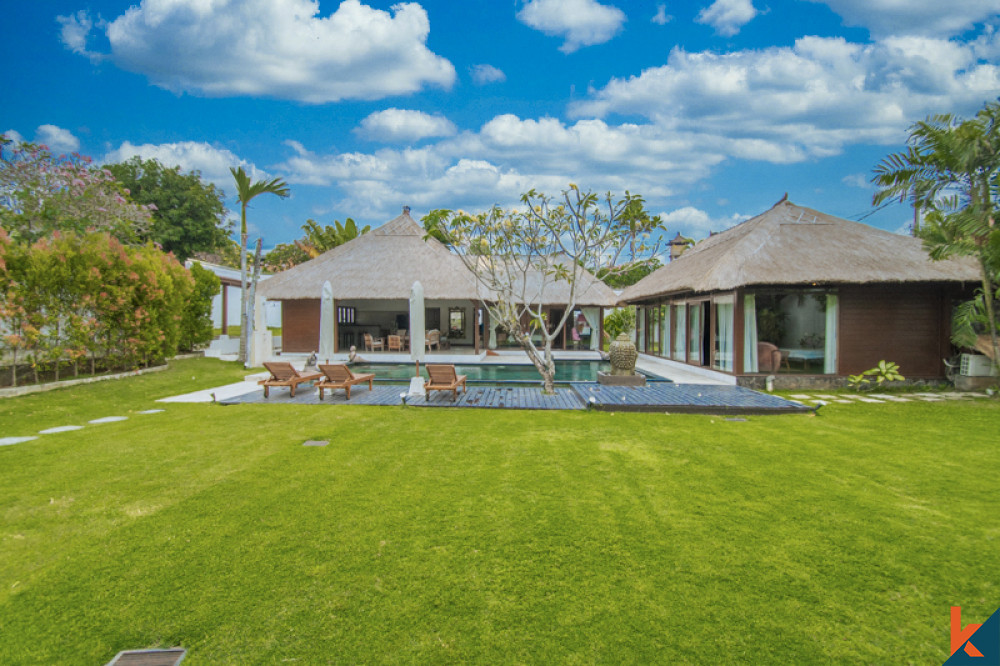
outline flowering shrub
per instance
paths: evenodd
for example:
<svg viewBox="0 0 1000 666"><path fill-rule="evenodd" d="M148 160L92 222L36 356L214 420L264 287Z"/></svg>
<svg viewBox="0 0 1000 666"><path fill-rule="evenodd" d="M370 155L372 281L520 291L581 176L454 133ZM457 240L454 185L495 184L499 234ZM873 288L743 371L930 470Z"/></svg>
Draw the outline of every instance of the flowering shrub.
<svg viewBox="0 0 1000 666"><path fill-rule="evenodd" d="M0 349L14 369L13 383L17 383L16 372L18 364L29 363L37 382L39 369L54 368L57 379L61 363L71 362L75 371L80 360L89 358L93 372L99 360L105 368L134 368L156 362L176 353L181 333L181 322L194 285L192 277L174 258L152 246L129 247L107 233L57 233L28 245L14 242L0 230Z"/></svg>

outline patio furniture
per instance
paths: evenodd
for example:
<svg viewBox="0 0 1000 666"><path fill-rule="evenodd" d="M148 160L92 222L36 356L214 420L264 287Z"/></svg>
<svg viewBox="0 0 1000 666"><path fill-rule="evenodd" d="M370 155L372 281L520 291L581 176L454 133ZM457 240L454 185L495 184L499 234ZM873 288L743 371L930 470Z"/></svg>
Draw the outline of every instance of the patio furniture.
<svg viewBox="0 0 1000 666"><path fill-rule="evenodd" d="M803 370L806 370L810 361L823 360L825 357L825 351L821 349L789 349L781 351L787 368L790 360L801 360L803 364Z"/></svg>
<svg viewBox="0 0 1000 666"><path fill-rule="evenodd" d="M427 350L430 351L435 344L440 352L441 346L440 331L436 329L427 331L425 341Z"/></svg>
<svg viewBox="0 0 1000 666"><path fill-rule="evenodd" d="M788 365L787 360L777 346L769 342L758 342L758 372L774 372L779 371L783 360L787 368Z"/></svg>
<svg viewBox="0 0 1000 666"><path fill-rule="evenodd" d="M385 347L383 338L374 339L372 335L368 333L364 333L365 347L366 351L384 350Z"/></svg>
<svg viewBox="0 0 1000 666"><path fill-rule="evenodd" d="M324 389L345 389L347 401L349 400L352 386L358 384L368 383L370 391L373 387L374 373L355 374L344 364L321 364L319 368L325 378L316 384L322 401L324 397Z"/></svg>
<svg viewBox="0 0 1000 666"><path fill-rule="evenodd" d="M269 397L269 387L286 386L290 388L290 397L294 397L297 385L301 383L310 382L323 377L323 373L300 373L289 362L265 362L264 366L272 375L268 378L257 383L264 386L264 398Z"/></svg>
<svg viewBox="0 0 1000 666"><path fill-rule="evenodd" d="M388 351L403 351L404 345L402 339L399 335L389 335L387 339L387 347Z"/></svg>
<svg viewBox="0 0 1000 666"><path fill-rule="evenodd" d="M435 390L449 390L453 392L453 401L457 399L458 388L461 387L464 393L467 389L466 384L466 375L456 375L455 365L441 364L425 364L429 378L424 387L427 392Z"/></svg>

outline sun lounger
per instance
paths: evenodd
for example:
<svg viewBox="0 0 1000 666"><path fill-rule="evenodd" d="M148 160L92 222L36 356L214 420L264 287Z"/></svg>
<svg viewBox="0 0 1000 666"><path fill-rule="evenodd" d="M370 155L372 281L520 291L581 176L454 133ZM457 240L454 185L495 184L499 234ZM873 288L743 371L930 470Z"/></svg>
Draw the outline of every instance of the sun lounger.
<svg viewBox="0 0 1000 666"><path fill-rule="evenodd" d="M463 392L467 390L466 383L467 376L461 375L456 375L455 365L437 364L425 364L429 378L424 387L427 392L434 390L451 390L453 393L453 400L457 400L458 387L462 387Z"/></svg>
<svg viewBox="0 0 1000 666"><path fill-rule="evenodd" d="M371 391L375 373L355 374L344 364L320 364L319 368L325 378L316 385L319 390L321 401L324 396L324 389L345 389L348 401L350 398L351 386L367 382Z"/></svg>
<svg viewBox="0 0 1000 666"><path fill-rule="evenodd" d="M296 388L298 384L313 381L322 377L322 373L300 373L289 362L265 362L264 366L272 375L267 379L261 380L257 383L264 386L264 398L269 397L269 388L273 386L286 386L290 388L290 396L294 397Z"/></svg>

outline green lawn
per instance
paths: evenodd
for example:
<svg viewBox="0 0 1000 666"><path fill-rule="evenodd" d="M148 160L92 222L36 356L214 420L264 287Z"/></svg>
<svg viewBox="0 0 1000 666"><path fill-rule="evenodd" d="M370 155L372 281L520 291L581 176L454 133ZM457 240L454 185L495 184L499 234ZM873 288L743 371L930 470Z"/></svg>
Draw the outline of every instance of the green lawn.
<svg viewBox="0 0 1000 666"><path fill-rule="evenodd" d="M964 622L983 622L1000 604L1000 516L998 494L1000 402L827 405L815 416L752 417L746 423L701 416L317 406L157 404L155 398L234 381L243 371L216 360L177 361L164 373L0 401L0 436L32 434L43 428L118 414L131 418L0 448L0 664L104 663L121 649L182 644L190 650L186 664L441 662L792 664L827 663L940 663L947 657L949 605L962 605ZM305 439L330 439L326 448L302 447ZM160 406L162 414L134 413Z"/></svg>

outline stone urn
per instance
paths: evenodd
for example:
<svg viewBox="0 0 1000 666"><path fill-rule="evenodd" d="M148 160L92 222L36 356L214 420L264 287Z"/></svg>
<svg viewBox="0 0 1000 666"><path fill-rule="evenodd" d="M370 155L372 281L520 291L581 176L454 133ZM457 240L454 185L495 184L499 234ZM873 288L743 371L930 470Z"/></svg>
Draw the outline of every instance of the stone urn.
<svg viewBox="0 0 1000 666"><path fill-rule="evenodd" d="M630 338L627 333L621 333L615 340L610 343L609 350L609 358L612 369L611 375L615 376L630 376L635 374L635 365L638 354L635 345Z"/></svg>

